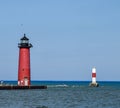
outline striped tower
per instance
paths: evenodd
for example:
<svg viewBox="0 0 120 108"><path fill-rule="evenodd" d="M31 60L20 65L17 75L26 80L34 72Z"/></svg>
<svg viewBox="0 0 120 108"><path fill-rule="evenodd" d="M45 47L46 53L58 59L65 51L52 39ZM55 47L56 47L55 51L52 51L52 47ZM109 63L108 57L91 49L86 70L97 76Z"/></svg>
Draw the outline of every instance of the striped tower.
<svg viewBox="0 0 120 108"><path fill-rule="evenodd" d="M92 68L92 83L95 84L96 82L96 68L94 68L96 67Z"/></svg>
<svg viewBox="0 0 120 108"><path fill-rule="evenodd" d="M94 87L98 87L99 85L96 81L96 68L94 68L96 67L92 68L92 81L89 85L89 86Z"/></svg>

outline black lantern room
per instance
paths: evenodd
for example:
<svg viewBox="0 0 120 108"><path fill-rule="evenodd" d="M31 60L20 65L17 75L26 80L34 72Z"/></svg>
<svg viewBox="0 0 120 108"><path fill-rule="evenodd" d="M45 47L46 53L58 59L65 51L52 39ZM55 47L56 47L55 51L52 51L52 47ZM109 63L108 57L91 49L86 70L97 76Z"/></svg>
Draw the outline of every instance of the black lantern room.
<svg viewBox="0 0 120 108"><path fill-rule="evenodd" d="M21 41L22 42L18 43L18 47L21 48L29 48L33 47L31 43L29 43L29 39L25 36L27 35L25 33L24 36L20 39Z"/></svg>

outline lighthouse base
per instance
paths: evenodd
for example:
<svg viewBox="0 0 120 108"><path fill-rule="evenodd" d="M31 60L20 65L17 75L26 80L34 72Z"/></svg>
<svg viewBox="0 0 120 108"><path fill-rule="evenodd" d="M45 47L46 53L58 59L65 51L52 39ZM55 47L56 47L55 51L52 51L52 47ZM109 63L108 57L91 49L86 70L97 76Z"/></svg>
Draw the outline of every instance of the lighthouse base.
<svg viewBox="0 0 120 108"><path fill-rule="evenodd" d="M47 86L23 86L9 85L1 85L0 88L0 90L21 90L34 89L47 89Z"/></svg>
<svg viewBox="0 0 120 108"><path fill-rule="evenodd" d="M92 87L99 87L99 84L97 83L90 83L89 86Z"/></svg>

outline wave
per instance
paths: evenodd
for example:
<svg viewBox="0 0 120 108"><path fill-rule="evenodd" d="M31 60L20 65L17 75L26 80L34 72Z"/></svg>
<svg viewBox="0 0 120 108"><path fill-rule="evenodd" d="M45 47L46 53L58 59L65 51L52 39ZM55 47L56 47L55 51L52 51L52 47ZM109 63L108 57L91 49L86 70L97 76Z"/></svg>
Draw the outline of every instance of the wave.
<svg viewBox="0 0 120 108"><path fill-rule="evenodd" d="M47 85L48 88L76 88L80 87L84 87L86 86L74 85L70 85L64 84L61 84L57 85Z"/></svg>
<svg viewBox="0 0 120 108"><path fill-rule="evenodd" d="M62 87L60 88L64 87L62 88L68 87L70 86L65 84L61 84L59 85L47 85L47 87L60 87L58 88Z"/></svg>

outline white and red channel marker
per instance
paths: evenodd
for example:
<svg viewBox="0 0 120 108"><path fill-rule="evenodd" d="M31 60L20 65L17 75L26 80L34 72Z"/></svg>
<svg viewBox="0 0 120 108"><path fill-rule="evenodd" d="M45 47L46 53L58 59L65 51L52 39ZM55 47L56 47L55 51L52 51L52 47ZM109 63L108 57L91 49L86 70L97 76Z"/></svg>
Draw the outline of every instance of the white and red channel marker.
<svg viewBox="0 0 120 108"><path fill-rule="evenodd" d="M96 83L96 68L94 68L96 67L92 68L92 83Z"/></svg>

